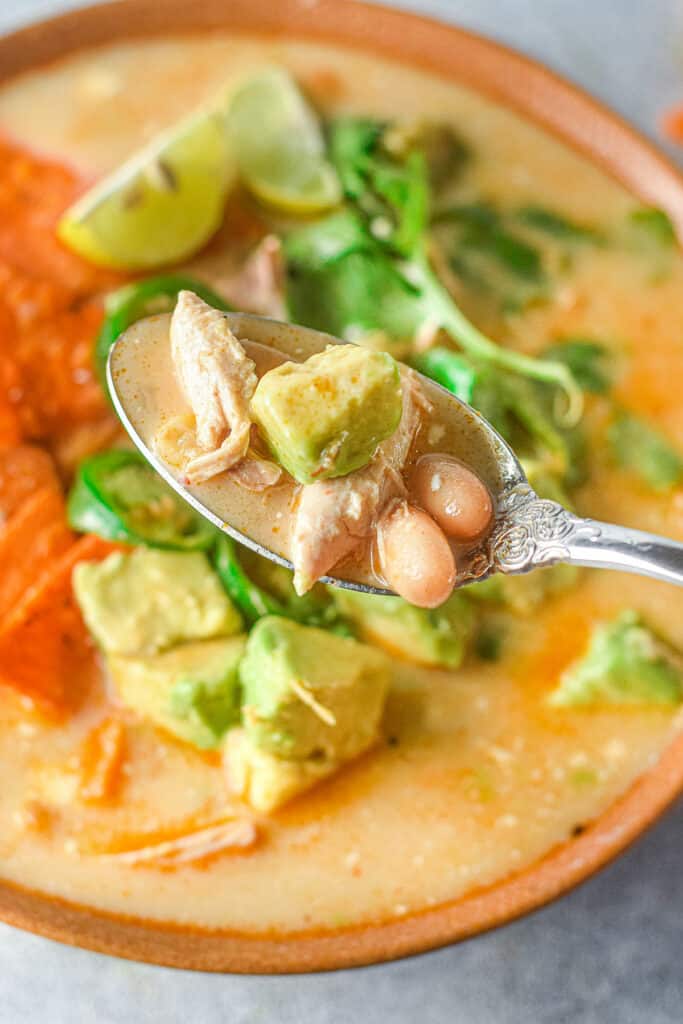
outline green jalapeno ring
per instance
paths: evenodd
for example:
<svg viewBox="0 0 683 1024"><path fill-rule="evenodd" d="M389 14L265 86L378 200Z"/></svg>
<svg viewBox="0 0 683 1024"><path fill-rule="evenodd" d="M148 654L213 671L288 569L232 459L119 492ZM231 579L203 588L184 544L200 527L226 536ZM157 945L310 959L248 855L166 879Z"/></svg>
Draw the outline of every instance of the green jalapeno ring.
<svg viewBox="0 0 683 1024"><path fill-rule="evenodd" d="M230 537L222 533L216 540L214 550L214 566L228 595L242 614L248 627L252 626L258 619L266 615L287 615L284 606L275 598L252 581L243 568L239 560L236 542Z"/></svg>
<svg viewBox="0 0 683 1024"><path fill-rule="evenodd" d="M136 321L146 316L171 310L180 290L191 290L210 305L225 312L231 311L231 307L215 292L209 287L191 277L183 275L164 275L144 279L122 287L108 296L105 304L106 316L95 343L94 358L96 372L102 387L106 392L106 366L110 348L121 334Z"/></svg>
<svg viewBox="0 0 683 1024"><path fill-rule="evenodd" d="M67 505L67 514L70 525L77 531L93 533L110 540L177 550L208 550L215 541L216 530L173 493L148 464L140 454L131 450L112 450L92 456L80 465Z"/></svg>

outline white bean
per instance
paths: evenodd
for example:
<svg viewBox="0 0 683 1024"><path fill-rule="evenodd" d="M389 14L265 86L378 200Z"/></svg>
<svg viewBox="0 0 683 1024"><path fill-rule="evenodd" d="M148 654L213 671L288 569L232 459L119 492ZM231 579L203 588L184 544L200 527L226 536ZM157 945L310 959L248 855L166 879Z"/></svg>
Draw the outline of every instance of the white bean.
<svg viewBox="0 0 683 1024"><path fill-rule="evenodd" d="M449 597L453 589L456 573L455 560L447 539L440 527L423 511L403 501L392 504L380 518L377 530L377 551L380 569L389 586L398 594L410 603L420 607L432 608L440 605Z"/></svg>
<svg viewBox="0 0 683 1024"><path fill-rule="evenodd" d="M481 536L490 527L493 511L491 497L485 485L476 474L452 456L436 453L422 456L418 461L411 475L410 485L411 493L417 504L429 514L449 537L461 542L468 542Z"/></svg>

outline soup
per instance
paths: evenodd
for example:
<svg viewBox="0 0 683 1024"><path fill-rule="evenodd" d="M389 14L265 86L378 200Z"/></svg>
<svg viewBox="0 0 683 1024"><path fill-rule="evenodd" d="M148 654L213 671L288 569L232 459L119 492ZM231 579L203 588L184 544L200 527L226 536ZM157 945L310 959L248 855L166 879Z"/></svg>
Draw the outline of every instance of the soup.
<svg viewBox="0 0 683 1024"><path fill-rule="evenodd" d="M56 243L56 220L78 194L161 129L225 86L225 80L274 63L286 67L331 123L341 113L377 120L404 134L422 119L451 129L445 185L429 231L446 262L441 275L469 319L508 350L535 357L550 349L582 380L584 443L529 380L502 399L489 372L460 363L463 392L510 437L540 491L572 502L583 513L683 538L677 440L683 435L683 414L674 384L681 371L683 268L662 213L644 209L597 170L531 125L465 90L390 62L312 44L216 35L118 45L83 53L11 83L0 92L2 145L0 250L3 396L4 624L0 647L0 854L3 879L105 911L158 921L280 935L396 919L458 897L515 873L580 832L655 763L680 728L675 650L683 648L679 594L655 582L594 572L537 574L496 591L466 590L449 609L429 614L402 606L354 605L325 591L295 624L362 647L364 664L389 676L375 743L276 810L253 809L222 762L238 728L210 750L165 727L140 698L151 678L123 701L109 655L99 654L72 598L73 566L129 565L131 544L67 530L62 496L83 460L123 442L92 369L92 348L104 316L105 296L126 283L126 274L96 268ZM216 237L181 269L225 297L247 255L268 234L289 236L293 220L237 190ZM650 690L634 677L630 701L618 685L587 688L586 658L625 635L657 678ZM442 334L421 344L365 323L362 340L437 371L433 352L459 348ZM289 583L239 554L238 567L281 624L291 610ZM248 644L223 604L213 644ZM382 137L385 161L406 139ZM300 701L325 724L305 687ZM14 575L18 549L31 565ZM336 636L329 627L355 632L356 641ZM339 307L326 310L339 334Z"/></svg>

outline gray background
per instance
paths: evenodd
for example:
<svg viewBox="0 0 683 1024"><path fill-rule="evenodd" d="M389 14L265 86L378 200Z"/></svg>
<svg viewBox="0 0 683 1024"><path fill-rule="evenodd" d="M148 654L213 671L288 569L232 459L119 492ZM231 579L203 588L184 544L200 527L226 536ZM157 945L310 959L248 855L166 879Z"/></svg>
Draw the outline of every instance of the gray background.
<svg viewBox="0 0 683 1024"><path fill-rule="evenodd" d="M10 1024L126 1024L197 1021L201 1024L335 1024L352 1020L361 1024L570 1024L679 1024L683 1019L683 887L680 880L683 845L683 805L679 805L614 865L561 901L502 930L446 950L389 965L325 975L284 978L246 978L173 972L72 950L0 925L0 1022ZM683 7L674 0L398 0L397 5L448 19L496 37L539 58L580 83L656 137L656 116L663 106L683 99ZM81 4L69 0L0 0L0 29ZM683 164L683 150L669 150Z"/></svg>

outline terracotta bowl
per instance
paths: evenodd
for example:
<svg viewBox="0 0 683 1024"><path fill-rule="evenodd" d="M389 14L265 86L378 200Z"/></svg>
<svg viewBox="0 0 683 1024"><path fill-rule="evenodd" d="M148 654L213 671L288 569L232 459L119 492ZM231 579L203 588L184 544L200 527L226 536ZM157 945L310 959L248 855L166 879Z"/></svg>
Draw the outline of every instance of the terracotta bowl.
<svg viewBox="0 0 683 1024"><path fill-rule="evenodd" d="M388 55L473 88L545 127L596 162L642 200L667 209L683 238L683 177L650 145L624 122L580 90L537 64L505 48L464 31L406 13L342 0L193 0L124 0L75 12L25 28L0 40L0 81L81 48L130 37L218 28L313 38ZM455 901L391 922L325 931L254 935L194 929L109 915L0 882L0 918L13 925L66 943L137 960L188 969L252 973L297 972L340 968L391 959L451 943L507 922L566 892L612 859L656 819L683 788L683 735L648 772L580 836L556 848L536 864L490 887L476 890Z"/></svg>

